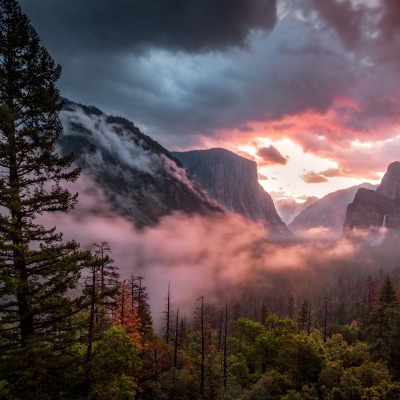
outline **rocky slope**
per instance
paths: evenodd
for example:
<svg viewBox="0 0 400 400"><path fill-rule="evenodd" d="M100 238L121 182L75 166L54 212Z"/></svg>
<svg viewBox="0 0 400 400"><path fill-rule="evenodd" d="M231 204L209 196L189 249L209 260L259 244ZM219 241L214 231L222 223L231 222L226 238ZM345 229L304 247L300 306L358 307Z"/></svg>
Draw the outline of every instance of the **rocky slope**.
<svg viewBox="0 0 400 400"><path fill-rule="evenodd" d="M181 161L194 182L206 191L208 195L214 199L226 209L242 215L249 219L260 222L274 235L282 238L291 236L290 232L277 213L272 198L261 186L258 182L257 166L255 162L237 155L227 150L219 148L204 150L197 150L185 152L172 152L173 156Z"/></svg>
<svg viewBox="0 0 400 400"><path fill-rule="evenodd" d="M277 199L273 197L274 203L277 211L283 222L290 224L294 219L302 211L320 199L314 196L308 196L305 202L301 203L296 202L295 199L289 198L291 199Z"/></svg>
<svg viewBox="0 0 400 400"><path fill-rule="evenodd" d="M300 235L308 232L313 229L322 229L327 233L334 235L339 235L342 230L343 223L345 219L347 206L353 201L357 191L367 190L371 192L375 193L376 186L368 183L363 183L363 184L330 193L314 203L299 213L289 225L289 228L295 233Z"/></svg>
<svg viewBox="0 0 400 400"><path fill-rule="evenodd" d="M384 224L387 229L400 230L400 162L396 161L389 165L387 171L382 180L381 184L376 191L364 189L358 190L353 202L347 208L346 216L343 227L343 231L350 231L356 228L363 229L367 229L373 227L382 227Z"/></svg>
<svg viewBox="0 0 400 400"><path fill-rule="evenodd" d="M115 211L135 221L138 226L155 224L161 217L176 211L205 214L211 212L222 212L219 207L191 182L182 166L166 149L140 131L134 124L123 118L108 116L96 108L80 105L68 101L60 115L64 129L64 133L60 139L58 145L62 153L74 153L78 164L82 169L83 174L88 176L96 182L103 190L110 201Z"/></svg>

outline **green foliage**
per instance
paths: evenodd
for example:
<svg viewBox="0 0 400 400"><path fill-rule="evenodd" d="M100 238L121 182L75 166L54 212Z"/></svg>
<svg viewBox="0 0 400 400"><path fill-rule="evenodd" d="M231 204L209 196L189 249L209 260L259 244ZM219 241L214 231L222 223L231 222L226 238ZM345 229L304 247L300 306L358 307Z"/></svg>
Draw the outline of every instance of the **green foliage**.
<svg viewBox="0 0 400 400"><path fill-rule="evenodd" d="M106 241L98 245L95 257L80 251L77 242L64 243L55 228L42 226L40 218L43 213L67 212L74 207L77 198L61 185L76 180L80 171L72 167L72 156L58 156L54 147L62 132L58 114L62 106L56 86L61 70L40 44L37 35L15 0L0 0L0 203L2 209L0 223L0 399L12 400L127 399L152 400L259 400L398 400L400 396L400 372L400 309L393 284L388 274L376 297L373 278L368 279L368 302L361 307L360 320L350 326L330 325L330 336L324 344L320 333L310 328L318 325L318 296L312 298L313 313L310 300L303 301L298 311L298 325L290 319L281 319L275 315L268 316L265 304L262 309L262 324L237 315L246 315L246 298L235 304L233 333L228 341L228 382L225 381L221 334L218 339L209 309L201 308L201 328L187 329L183 320L178 331L177 363L173 362L173 352L170 344L154 335L147 291L142 277L131 277L127 297L124 291L117 297L117 275L109 255L110 249ZM334 305L336 309L331 321L352 321L358 298L350 301L347 293L350 283L339 277ZM81 297L77 290L83 268L91 270ZM121 322L119 327L111 327L111 313ZM129 303L131 320L125 321L127 308ZM77 293L74 299L66 295L72 289ZM293 315L293 296L288 314Z"/></svg>
<svg viewBox="0 0 400 400"><path fill-rule="evenodd" d="M317 389L312 386L306 385L302 387L300 391L291 390L285 395L281 397L281 400L319 400L320 397L318 395Z"/></svg>
<svg viewBox="0 0 400 400"><path fill-rule="evenodd" d="M30 341L25 348L16 349L12 354L8 354L1 357L0 373L7 383L4 388L16 399L53 399L56 393L59 399L63 399L78 398L81 390L83 367L81 353L77 349L81 346L76 345L62 350L57 349L50 343L45 343L39 340L34 341Z"/></svg>
<svg viewBox="0 0 400 400"><path fill-rule="evenodd" d="M296 325L291 319L280 319L274 315L270 315L265 322L265 326L258 322L252 321L246 318L241 318L234 323L234 332L233 336L229 338L229 342L231 353L229 370L232 375L232 380L242 386L246 388L259 379L262 374L266 372L268 367L275 365L279 352L282 347L284 342L288 340L293 336L297 329Z"/></svg>
<svg viewBox="0 0 400 400"><path fill-rule="evenodd" d="M311 328L311 313L312 309L310 301L306 298L301 305L299 311L298 320L299 330L304 331L306 331L309 335Z"/></svg>
<svg viewBox="0 0 400 400"><path fill-rule="evenodd" d="M390 369L394 374L396 378L400 378L400 306L397 300L393 285L388 275L384 283L379 292L379 302L368 309L365 313L362 329L362 333L372 350L371 353L374 360L387 362Z"/></svg>
<svg viewBox="0 0 400 400"><path fill-rule="evenodd" d="M323 367L324 363L324 352L321 339L315 336L310 336L304 333L302 333L292 337L291 339L284 344L280 353L280 367L285 371L286 371L289 377L298 388L307 383L316 382Z"/></svg>
<svg viewBox="0 0 400 400"><path fill-rule="evenodd" d="M320 386L322 391L326 396L331 393L333 389L339 386L344 373L343 363L341 359L333 361L326 361L324 366L319 375L318 382Z"/></svg>
<svg viewBox="0 0 400 400"><path fill-rule="evenodd" d="M141 367L141 363L137 344L132 341L122 328L118 327L113 327L106 331L101 340L95 343L93 357L91 361L92 366L91 371L91 392L89 398L98 399L132 399L136 392L135 387L135 380Z"/></svg>
<svg viewBox="0 0 400 400"><path fill-rule="evenodd" d="M358 342L352 345L348 345L341 334L335 334L330 338L328 339L325 345L326 352L326 356L329 361L336 361L340 360L344 368L348 368L352 366L357 366L361 365L364 361L368 361L370 357L369 349L366 343Z"/></svg>
<svg viewBox="0 0 400 400"><path fill-rule="evenodd" d="M62 332L70 330L69 317L77 310L79 299L72 300L66 296L66 292L77 287L81 272L89 256L87 252L80 252L77 242L62 243L62 234L57 234L54 227L44 227L38 218L44 213L67 212L73 208L77 198L60 185L64 182L75 182L80 170L71 168L73 158L69 156L59 156L55 150L55 143L63 131L58 115L62 105L55 85L62 69L55 64L47 52L40 44L37 35L15 0L1 0L0 5L0 115L0 169L0 202L2 209L0 216L0 277L2 284L0 288L0 316L9 329L2 335L9 349L19 346L26 347L31 340L36 341L38 336L43 336L42 340L52 340L56 336L59 343Z"/></svg>
<svg viewBox="0 0 400 400"><path fill-rule="evenodd" d="M242 398L244 400L259 400L257 399L273 400L279 398L286 393L287 390L292 387L290 380L286 374L282 374L275 370L271 370L262 376L253 386Z"/></svg>
<svg viewBox="0 0 400 400"><path fill-rule="evenodd" d="M396 304L397 300L396 292L394 288L391 280L389 275L388 274L383 285L379 293L379 301L380 305L384 307L388 307L392 306Z"/></svg>
<svg viewBox="0 0 400 400"><path fill-rule="evenodd" d="M132 305L136 308L138 312L138 316L141 322L140 331L145 339L151 340L154 335L153 328L153 324L150 309L149 300L149 296L147 288L143 284L144 277L137 277L131 276L128 284L132 301Z"/></svg>

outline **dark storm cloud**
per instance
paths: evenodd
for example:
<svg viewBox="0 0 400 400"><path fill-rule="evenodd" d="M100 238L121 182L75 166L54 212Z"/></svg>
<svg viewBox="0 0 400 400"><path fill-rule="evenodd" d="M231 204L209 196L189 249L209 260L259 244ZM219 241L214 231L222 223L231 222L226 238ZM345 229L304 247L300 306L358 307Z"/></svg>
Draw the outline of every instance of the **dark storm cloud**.
<svg viewBox="0 0 400 400"><path fill-rule="evenodd" d="M273 165L277 164L284 165L287 163L287 158L282 155L274 146L270 145L271 146L259 148L257 153L262 159L261 165Z"/></svg>
<svg viewBox="0 0 400 400"><path fill-rule="evenodd" d="M380 21L380 28L382 33L382 37L386 40L393 40L394 36L398 35L400 32L400 2L397 0L381 0L384 6L384 10L383 15Z"/></svg>
<svg viewBox="0 0 400 400"><path fill-rule="evenodd" d="M74 50L97 51L103 53L127 52L144 50L150 47L155 47L194 52L224 49L231 46L243 46L250 31L254 29L270 29L274 26L276 11L276 0L112 0L21 0L21 5L40 33L44 35L52 48L63 47L65 51Z"/></svg>
<svg viewBox="0 0 400 400"><path fill-rule="evenodd" d="M207 53L191 56L181 52L173 53L166 50L154 50L147 54L136 56L117 54L107 56L90 53L72 54L63 61L63 73L60 87L64 96L88 104L93 104L107 112L125 116L146 129L147 133L169 148L181 148L197 146L198 135L214 136L217 130L248 126L248 122L275 119L305 111L311 108L324 112L329 109L334 98L342 94L356 80L357 72L340 53L341 47L329 37L324 41L311 31L308 24L293 18L289 18L276 25L274 30L266 37L254 37L250 49ZM240 129L243 134L250 134L250 128ZM61 47L54 53L55 57L65 50Z"/></svg>
<svg viewBox="0 0 400 400"><path fill-rule="evenodd" d="M397 0L380 0L374 4L373 2L353 2L350 0L306 0L308 5L308 11L317 11L328 29L334 29L339 36L346 47L354 47L364 40L368 39L371 46L375 38L377 42L381 43L388 40L393 40L400 32L400 2Z"/></svg>
<svg viewBox="0 0 400 400"><path fill-rule="evenodd" d="M376 7L370 7L368 1L332 0L148 0L21 0L21 5L55 60L63 65L63 74L59 86L63 95L79 102L96 105L106 112L124 116L134 121L150 135L170 149L181 149L202 146L199 136L212 137L235 130L238 135L250 137L254 129L252 122L277 121L271 127L275 136L290 129L288 118L310 111L322 115L330 111L339 97L357 105L349 111L347 105L336 111L342 126L365 132L366 139L385 121L399 117L397 85L392 84L400 79L399 56L400 8L398 0L381 0ZM345 129L328 129L316 126L317 134L342 141L347 133Z"/></svg>
<svg viewBox="0 0 400 400"><path fill-rule="evenodd" d="M355 6L348 0L341 1L333 0L309 0L310 9L318 12L320 16L327 24L331 28L333 27L337 32L345 47L350 48L356 46L363 36L363 23L367 15L374 13L371 9L364 4L361 3Z"/></svg>

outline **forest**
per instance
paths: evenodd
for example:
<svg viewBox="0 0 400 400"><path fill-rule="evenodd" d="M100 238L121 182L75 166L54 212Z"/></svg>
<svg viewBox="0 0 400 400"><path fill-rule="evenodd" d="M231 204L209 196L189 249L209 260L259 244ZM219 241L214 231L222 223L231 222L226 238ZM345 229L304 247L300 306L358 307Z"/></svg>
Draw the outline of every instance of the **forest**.
<svg viewBox="0 0 400 400"><path fill-rule="evenodd" d="M112 256L111 237L95 245L91 251L82 250L76 241L65 242L56 227L45 227L39 221L43 213L68 213L77 203L77 195L64 188L63 183L76 181L80 172L74 165L72 155L61 156L56 151L56 143L63 131L58 115L63 106L56 84L62 71L39 42L38 36L15 0L0 0L0 361L0 398L9 400L30 399L117 399L225 400L232 399L331 400L400 399L400 292L397 288L399 277L394 249L389 269L360 269L363 260L317 272L298 271L287 278L284 271L268 274L271 290L245 286L227 299L216 296L209 303L207 296L191 299L196 306L192 312L180 311L172 295L173 281L166 289L162 316L151 316L150 295L144 276L121 276ZM381 255L379 249L366 256L379 266Z"/></svg>

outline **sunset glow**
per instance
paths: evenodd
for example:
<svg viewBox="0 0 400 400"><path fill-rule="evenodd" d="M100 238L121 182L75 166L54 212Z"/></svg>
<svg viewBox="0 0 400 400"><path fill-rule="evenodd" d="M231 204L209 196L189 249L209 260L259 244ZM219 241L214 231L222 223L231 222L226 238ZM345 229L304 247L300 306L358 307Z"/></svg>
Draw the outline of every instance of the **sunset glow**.
<svg viewBox="0 0 400 400"><path fill-rule="evenodd" d="M0 398L9 399L259 400L400 399L400 27L400 0L0 0Z"/></svg>
<svg viewBox="0 0 400 400"><path fill-rule="evenodd" d="M398 66L399 14L398 2L381 0L277 1L274 17L260 20L256 14L237 16L243 31L235 31L236 25L225 31L204 31L194 15L186 16L193 21L191 31L182 36L177 28L171 31L161 26L148 32L146 26L129 24L124 20L114 29L121 45L113 46L110 31L97 24L92 27L103 47L97 47L89 40L67 41L62 51L58 41L30 0L25 0L28 14L37 26L43 41L63 66L62 91L64 95L87 104L94 103L108 113L127 116L146 133L171 150L187 150L199 148L223 147L257 161L262 184L266 190L297 198L307 195L321 196L335 190L364 182L378 183L388 164L398 159L400 152L400 97L397 85L400 73ZM75 33L85 39L87 27L84 17L86 9L74 19ZM59 12L55 8L53 18L57 18Z"/></svg>

